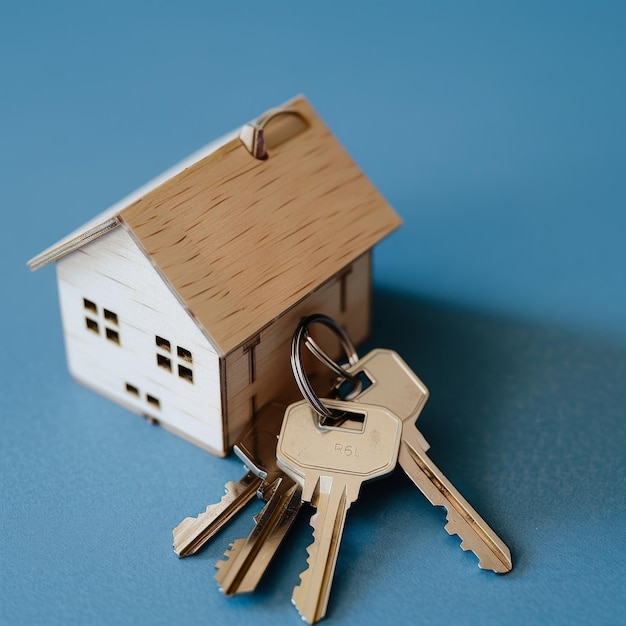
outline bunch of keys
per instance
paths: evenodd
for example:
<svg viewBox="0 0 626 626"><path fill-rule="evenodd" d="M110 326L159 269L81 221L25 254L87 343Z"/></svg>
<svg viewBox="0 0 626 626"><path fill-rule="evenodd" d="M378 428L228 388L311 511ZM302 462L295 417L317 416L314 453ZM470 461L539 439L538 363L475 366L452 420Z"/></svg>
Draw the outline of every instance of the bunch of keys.
<svg viewBox="0 0 626 626"><path fill-rule="evenodd" d="M226 595L254 591L303 504L308 503L316 509L311 521L313 541L308 550L307 566L291 598L304 621L312 624L325 616L348 508L358 497L362 483L390 474L398 464L430 502L447 510L447 533L460 535L462 549L472 551L478 558L480 568L504 574L513 568L509 549L427 456L429 445L414 425L428 399L428 390L396 352L377 348L360 359L348 335L332 318L318 314L303 319L293 336L291 359L294 376L304 399L284 409L274 404L260 414L235 450L248 471L240 481L226 484L226 495L197 518L187 518L174 529L174 549L180 557L195 553L256 495L266 502L248 538L235 540L217 567L216 581ZM320 399L313 389L303 366L302 343L338 376L332 399ZM346 353L347 366L341 366L327 356L310 337L309 326L319 322L336 332Z"/></svg>

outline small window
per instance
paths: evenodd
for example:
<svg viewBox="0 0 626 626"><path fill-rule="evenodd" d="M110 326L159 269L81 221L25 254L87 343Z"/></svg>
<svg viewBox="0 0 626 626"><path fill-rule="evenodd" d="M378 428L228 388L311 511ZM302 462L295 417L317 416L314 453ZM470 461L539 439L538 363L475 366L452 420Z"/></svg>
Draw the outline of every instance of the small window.
<svg viewBox="0 0 626 626"><path fill-rule="evenodd" d="M161 349L165 351L170 352L171 350L171 346L170 341L159 336L156 336L155 339L156 345Z"/></svg>
<svg viewBox="0 0 626 626"><path fill-rule="evenodd" d="M162 355L157 353L157 362L158 366L163 368L169 371L171 371L171 359Z"/></svg>
<svg viewBox="0 0 626 626"><path fill-rule="evenodd" d="M146 399L148 403L158 408L160 408L160 400L155 397L149 394L146 394Z"/></svg>
<svg viewBox="0 0 626 626"><path fill-rule="evenodd" d="M133 385L126 383L126 391L136 396L139 396L139 392L138 388Z"/></svg>
<svg viewBox="0 0 626 626"><path fill-rule="evenodd" d="M179 358L186 361L190 363L192 362L192 355L190 351L186 349L179 346L177 346L177 354Z"/></svg>
<svg viewBox="0 0 626 626"><path fill-rule="evenodd" d="M97 315L97 306L94 302L89 300L85 298L83 298L83 300L84 308L93 312Z"/></svg>
<svg viewBox="0 0 626 626"><path fill-rule="evenodd" d="M115 313L107 309L103 309L105 319L110 321L115 324L118 325L118 315Z"/></svg>
<svg viewBox="0 0 626 626"><path fill-rule="evenodd" d="M192 370L184 366L179 364L178 367L178 371L179 377L183 378L187 380L192 383L193 383L193 374Z"/></svg>
<svg viewBox="0 0 626 626"><path fill-rule="evenodd" d="M97 334L99 334L99 326L97 322L96 321L89 318L85 318L86 327L91 331Z"/></svg>
<svg viewBox="0 0 626 626"><path fill-rule="evenodd" d="M106 338L111 341L119 345L120 343L119 334L117 331L107 327L106 330Z"/></svg>

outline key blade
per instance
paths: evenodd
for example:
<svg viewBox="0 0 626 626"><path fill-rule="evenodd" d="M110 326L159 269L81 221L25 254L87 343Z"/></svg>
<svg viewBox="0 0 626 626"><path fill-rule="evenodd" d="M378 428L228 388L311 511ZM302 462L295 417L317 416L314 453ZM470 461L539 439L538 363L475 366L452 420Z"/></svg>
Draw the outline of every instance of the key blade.
<svg viewBox="0 0 626 626"><path fill-rule="evenodd" d="M284 475L274 482L267 503L255 519L255 525L248 538L236 540L225 553L227 560L221 560L216 563L218 570L215 577L221 589L226 596L254 591L293 523L302 505L300 486Z"/></svg>
<svg viewBox="0 0 626 626"><path fill-rule="evenodd" d="M206 511L195 517L186 517L173 531L173 541L174 551L181 558L195 554L199 550L226 524L254 497L261 484L262 480L250 471L241 480L226 483L225 487L226 493L218 503L208 506Z"/></svg>
<svg viewBox="0 0 626 626"><path fill-rule="evenodd" d="M313 540L308 549L307 569L300 576L302 582L293 590L292 601L304 620L311 624L325 617L341 539L348 509L357 498L362 484L392 472L397 463L402 427L400 418L385 408L353 401L323 400L326 406L340 410L349 418L339 426L319 425L318 417L306 401L291 405L286 411L276 451L278 466L295 481L302 485L302 499L317 508L317 513L310 519L313 530Z"/></svg>
<svg viewBox="0 0 626 626"><path fill-rule="evenodd" d="M340 490L331 488L332 481L323 476L319 481L311 503L318 509L311 518L310 524L314 530L312 543L308 547L307 569L301 573L299 585L293 589L292 602L305 622L313 624L323 618L326 613L347 511L351 503L348 497L347 486Z"/></svg>
<svg viewBox="0 0 626 626"><path fill-rule="evenodd" d="M415 431L419 436L415 438L416 442L410 442L405 439L400 446L399 463L412 481L433 505L446 508L448 522L444 529L451 535L457 534L462 540L461 549L472 551L479 559L479 567L499 573L509 572L512 568L511 552L504 543L463 497L427 455L417 442L420 436L419 431Z"/></svg>

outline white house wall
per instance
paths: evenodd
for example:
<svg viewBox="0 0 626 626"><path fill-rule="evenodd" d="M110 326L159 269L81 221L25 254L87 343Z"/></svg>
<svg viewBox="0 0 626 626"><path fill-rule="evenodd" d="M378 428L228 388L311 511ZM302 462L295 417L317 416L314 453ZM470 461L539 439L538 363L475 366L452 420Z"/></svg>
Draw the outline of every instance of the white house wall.
<svg viewBox="0 0 626 626"><path fill-rule="evenodd" d="M218 454L224 454L219 368L219 358L206 338L169 289L123 225L57 262L59 294L69 370L78 381L111 398L135 412L155 419L164 426ZM157 346L156 336L171 342L169 352L164 342ZM185 351L191 352L191 361Z"/></svg>

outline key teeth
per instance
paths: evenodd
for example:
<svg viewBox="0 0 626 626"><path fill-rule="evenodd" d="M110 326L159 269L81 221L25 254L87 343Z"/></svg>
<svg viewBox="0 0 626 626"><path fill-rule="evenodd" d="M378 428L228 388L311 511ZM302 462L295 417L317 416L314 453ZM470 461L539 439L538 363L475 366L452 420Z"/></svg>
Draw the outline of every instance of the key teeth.
<svg viewBox="0 0 626 626"><path fill-rule="evenodd" d="M188 546L179 544L189 527L194 525L200 518L206 515L211 515L213 511L219 510L222 506L222 503L231 495L231 490L236 483L229 481L225 486L225 492L219 502L207 505L206 510L195 517L190 516L183 519L172 531L173 543L173 547L176 554L181 558L195 554L196 550L186 553Z"/></svg>
<svg viewBox="0 0 626 626"><path fill-rule="evenodd" d="M232 493L232 491L240 484L236 481L229 481L224 484L225 493L223 497L222 495L222 500L226 497Z"/></svg>
<svg viewBox="0 0 626 626"><path fill-rule="evenodd" d="M320 526L317 522L318 511L315 510L310 519L310 525L313 530L312 535L312 539L310 543L307 547L307 551L306 568L299 574L300 584L294 587L292 594L292 603L297 610L302 620L306 623L311 623L307 619L298 605L298 597L301 593L305 596L300 600L303 605L306 597L308 584L308 579L311 575L311 569L313 561L313 557L318 541L317 534L320 530Z"/></svg>
<svg viewBox="0 0 626 626"><path fill-rule="evenodd" d="M196 521L197 517L192 517L190 516L185 518L173 529L172 534L175 540L188 526L192 524Z"/></svg>
<svg viewBox="0 0 626 626"><path fill-rule="evenodd" d="M190 527L194 525L196 521L204 513L200 513L198 517L192 517L190 516L183 519L172 531L173 549L179 558L184 558L195 553L195 550L188 551L189 546L182 541ZM208 511L211 505L207 506Z"/></svg>
<svg viewBox="0 0 626 626"><path fill-rule="evenodd" d="M234 560L238 551L242 548L246 541L245 537L233 541L229 544L229 548L224 552L225 559L222 559L216 562L215 566L218 570L227 565Z"/></svg>
<svg viewBox="0 0 626 626"><path fill-rule="evenodd" d="M292 601L291 599L292 604L296 609L297 610L302 622L309 624L311 624L310 623L301 612L297 605L295 600L292 597Z"/></svg>
<svg viewBox="0 0 626 626"><path fill-rule="evenodd" d="M512 569L512 565L510 563L503 568L490 566L484 563L484 559L481 555L477 553L475 549L469 545L468 540L461 535L461 530L457 529L457 524L456 520L452 519L447 507L443 506L444 510L446 510L446 515L447 523L444 527L448 534L452 536L456 535L461 539L460 546L464 552L470 551L478 558L478 567L483 570L492 571L498 573L506 573Z"/></svg>
<svg viewBox="0 0 626 626"><path fill-rule="evenodd" d="M208 504L204 512L195 517L187 517L179 526L181 527L186 524L193 523L199 518L203 516L212 514L213 511L217 511L221 509L224 503L226 503L230 498L234 490L238 483L229 480L224 486L225 491L219 502Z"/></svg>
<svg viewBox="0 0 626 626"><path fill-rule="evenodd" d="M444 510L446 511L446 515L447 523L444 528L450 536L458 536L461 541L460 546L463 551L470 551L474 553L480 561L480 557L466 542L467 540L463 538L461 534L461 530L457 528L456 520L452 519L447 507L443 506Z"/></svg>
<svg viewBox="0 0 626 626"><path fill-rule="evenodd" d="M302 622L308 623L307 621L300 611L300 610L297 605L295 600L292 597L291 602L293 606L294 606L298 613Z"/></svg>
<svg viewBox="0 0 626 626"><path fill-rule="evenodd" d="M448 534L452 536L452 535L456 535L459 536L462 540L462 538L458 531L454 529L454 524L448 517L448 522L444 527Z"/></svg>
<svg viewBox="0 0 626 626"><path fill-rule="evenodd" d="M306 568L299 574L300 584L295 587L293 591L294 597L298 591L306 586L306 578L308 578L310 570L312 563L312 553L311 549L315 543L313 541L307 548L307 553L308 555L306 561ZM295 599L294 602L295 605Z"/></svg>
<svg viewBox="0 0 626 626"><path fill-rule="evenodd" d="M220 559L222 560L218 560L215 564L215 569L219 572L222 568L224 566L228 563L228 560L226 559ZM227 552L225 552L224 554L226 557Z"/></svg>

